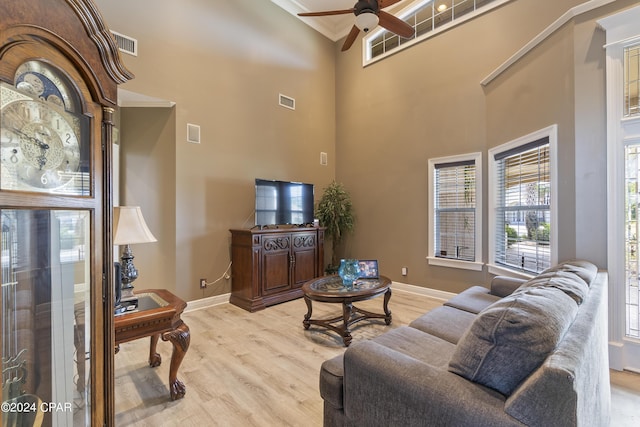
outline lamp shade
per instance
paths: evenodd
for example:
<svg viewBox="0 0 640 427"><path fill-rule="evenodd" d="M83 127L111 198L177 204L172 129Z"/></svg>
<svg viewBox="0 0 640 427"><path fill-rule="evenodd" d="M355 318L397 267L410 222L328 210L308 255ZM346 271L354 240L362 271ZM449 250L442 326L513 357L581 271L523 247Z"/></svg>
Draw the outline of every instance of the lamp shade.
<svg viewBox="0 0 640 427"><path fill-rule="evenodd" d="M143 217L140 207L134 206L121 206L119 207L114 207L114 245L122 245L142 243L155 242L157 241L147 226Z"/></svg>
<svg viewBox="0 0 640 427"><path fill-rule="evenodd" d="M365 33L374 28L378 25L379 20L378 16L374 13L370 12L363 12L356 16L355 23L356 27L365 32Z"/></svg>

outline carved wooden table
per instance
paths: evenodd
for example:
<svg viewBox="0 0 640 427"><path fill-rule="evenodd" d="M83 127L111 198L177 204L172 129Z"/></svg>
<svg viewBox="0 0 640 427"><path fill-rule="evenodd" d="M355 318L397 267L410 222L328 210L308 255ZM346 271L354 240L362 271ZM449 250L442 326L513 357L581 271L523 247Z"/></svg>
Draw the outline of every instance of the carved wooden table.
<svg viewBox="0 0 640 427"><path fill-rule="evenodd" d="M388 304L391 297L391 280L382 275L377 279L358 279L351 288L344 287L341 278L336 275L322 277L306 282L302 288L308 311L303 320L303 327L308 330L311 324L324 327L338 333L343 339L344 346L349 346L352 340L350 326L364 319L377 318L384 319L387 325L392 323L392 315L388 308ZM312 311L312 301L331 303L342 303L342 315L328 319L311 319ZM384 294L383 308L385 313L373 313L353 306L354 302L366 300L382 295Z"/></svg>
<svg viewBox="0 0 640 427"><path fill-rule="evenodd" d="M179 318L186 306L185 302L168 291L160 289L135 292L140 302L137 310L115 316L115 334L116 354L120 344L126 342L145 337L151 337L149 359L150 367L158 367L161 363L161 356L155 351L159 337L164 341L169 341L174 345L171 359L169 379L170 396L172 400L183 398L187 388L177 377L177 371L188 349L190 342L190 334L188 326Z"/></svg>

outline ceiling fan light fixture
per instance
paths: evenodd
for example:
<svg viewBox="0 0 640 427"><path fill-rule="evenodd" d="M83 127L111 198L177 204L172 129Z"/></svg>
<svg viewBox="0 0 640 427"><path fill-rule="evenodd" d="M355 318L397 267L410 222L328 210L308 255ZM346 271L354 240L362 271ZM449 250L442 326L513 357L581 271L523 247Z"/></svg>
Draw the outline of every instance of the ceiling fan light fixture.
<svg viewBox="0 0 640 427"><path fill-rule="evenodd" d="M375 13L371 12L363 12L356 16L355 23L356 27L357 27L365 33L374 28L378 25L379 19Z"/></svg>

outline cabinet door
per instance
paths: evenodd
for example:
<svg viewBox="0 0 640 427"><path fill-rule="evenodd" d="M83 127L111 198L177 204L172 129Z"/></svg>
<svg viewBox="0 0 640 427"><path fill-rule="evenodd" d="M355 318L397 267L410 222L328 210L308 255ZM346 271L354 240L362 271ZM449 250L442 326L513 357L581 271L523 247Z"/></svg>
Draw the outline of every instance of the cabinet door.
<svg viewBox="0 0 640 427"><path fill-rule="evenodd" d="M306 282L316 277L317 267L317 237L316 233L301 233L293 235L292 240L292 253L293 257L292 278L292 287L300 287Z"/></svg>
<svg viewBox="0 0 640 427"><path fill-rule="evenodd" d="M272 236L265 236L263 239L262 272L262 295L266 296L290 289L290 268L291 258L290 254L291 242L291 235L276 235Z"/></svg>

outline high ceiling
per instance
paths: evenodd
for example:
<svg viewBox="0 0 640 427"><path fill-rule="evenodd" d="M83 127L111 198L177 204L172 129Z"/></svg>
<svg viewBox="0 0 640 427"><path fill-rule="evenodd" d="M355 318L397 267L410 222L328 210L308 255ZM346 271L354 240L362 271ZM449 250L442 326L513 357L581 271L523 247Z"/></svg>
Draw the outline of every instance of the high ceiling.
<svg viewBox="0 0 640 427"><path fill-rule="evenodd" d="M333 41L337 41L346 36L353 25L355 19L353 14L346 14L344 15L299 18L304 22ZM271 0L271 1L294 15L301 12L318 12L322 11L350 9L354 6L357 0ZM390 12L397 9L398 6L403 7L410 1L404 0L386 10Z"/></svg>

